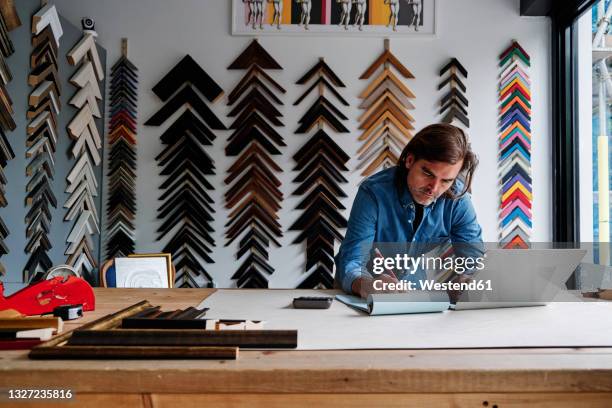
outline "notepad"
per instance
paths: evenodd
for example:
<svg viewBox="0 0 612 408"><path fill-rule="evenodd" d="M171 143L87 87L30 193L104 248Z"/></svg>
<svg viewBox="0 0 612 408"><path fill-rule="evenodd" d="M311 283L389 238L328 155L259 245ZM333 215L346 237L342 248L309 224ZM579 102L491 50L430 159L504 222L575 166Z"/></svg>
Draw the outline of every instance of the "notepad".
<svg viewBox="0 0 612 408"><path fill-rule="evenodd" d="M336 299L350 307L365 312L372 316L379 315L426 313L442 312L449 309L450 303L448 296L445 292L417 292L413 293L401 293L375 294L369 295L367 299L359 298L361 297L340 294L335 296Z"/></svg>

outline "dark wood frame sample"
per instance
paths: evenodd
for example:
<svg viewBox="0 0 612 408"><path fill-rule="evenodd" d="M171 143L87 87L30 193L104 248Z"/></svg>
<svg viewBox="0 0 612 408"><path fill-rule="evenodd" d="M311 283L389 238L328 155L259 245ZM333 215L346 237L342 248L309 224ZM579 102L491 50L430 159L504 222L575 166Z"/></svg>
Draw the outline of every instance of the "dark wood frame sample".
<svg viewBox="0 0 612 408"><path fill-rule="evenodd" d="M160 197L162 204L158 209L157 218L164 221L158 229L158 242L173 233L161 252L172 253L176 270L175 283L176 287L202 287L201 278L205 281L204 286L213 287L213 278L202 265L215 262L210 255L215 242L212 236L214 230L211 224L215 211L213 207L214 201L206 191L215 189L206 179L215 173L214 160L206 152L206 146L211 146L216 136L212 130L226 130L225 126L208 107L204 99L212 103L220 99L224 91L200 66L190 55L186 55L153 87L153 91L165 104L144 124L150 126L160 126L174 113L186 105L186 109L167 129L160 137L165 147L156 159L161 170L160 174L168 177L159 187L164 191Z"/></svg>
<svg viewBox="0 0 612 408"><path fill-rule="evenodd" d="M359 96L365 100L359 106L366 111L359 117L360 127L363 131L358 140L365 142L358 151L359 169L363 169L361 175L367 177L381 168L387 168L395 165L406 143L413 137L414 119L407 110L415 109L410 100L416 97L412 92L392 71L391 66L404 78L413 79L413 75L390 51L390 39L384 39L384 52L366 70L359 79L368 79L378 71L381 71Z"/></svg>
<svg viewBox="0 0 612 408"><path fill-rule="evenodd" d="M238 347L234 346L211 347L205 346L136 346L131 345L111 346L92 345L86 346L72 345L68 344L74 334L93 330L104 331L120 327L122 320L138 314L152 307L148 301L144 300L126 308L81 326L77 329L62 334L33 348L28 355L30 359L117 359L121 358L140 359L236 359L238 355Z"/></svg>
<svg viewBox="0 0 612 408"><path fill-rule="evenodd" d="M293 157L297 164L294 170L300 172L293 181L301 184L292 194L305 196L296 207L303 212L288 229L302 231L292 243L297 244L306 241L306 255L305 272L307 276L298 284L298 288L334 288L334 242L343 240L343 235L337 230L347 228L347 222L340 211L346 209L337 197L347 197L337 184L348 183L342 172L348 172L346 165L350 158L332 139L328 132L341 133L350 133L341 121L349 119L325 96L325 91L329 89L334 99L344 105L346 101L335 88L346 86L321 57L319 61L295 84L302 85L313 84L297 99L296 104L300 103L316 86L319 96L299 121L300 125L295 133L308 133L314 129L312 135Z"/></svg>
<svg viewBox="0 0 612 408"><path fill-rule="evenodd" d="M257 41L253 40L227 69L248 70L229 95L228 105L234 107L227 116L236 118L230 126L233 132L228 139L226 150L227 156L239 156L229 170L224 183L231 186L225 194L226 208L231 209L226 227L226 247L240 236L236 258L244 258L240 266L232 276L238 287L261 288L268 288L268 277L275 271L268 263L269 256L268 251L271 242L280 247L276 238L283 236L277 213L283 198L280 188L281 183L274 173L283 171L270 156L282 154L278 147L286 146L282 137L274 127L285 126L279 119L282 115L275 106L283 104L277 94L286 92L265 70L282 68Z"/></svg>
<svg viewBox="0 0 612 408"><path fill-rule="evenodd" d="M109 156L108 165L107 229L106 244L106 259L111 259L117 257L125 257L134 252L135 248L135 240L136 192L137 148L136 140L137 124L138 68L128 59L127 50L127 39L122 39L122 55L111 68L110 93L109 109L110 113L108 135Z"/></svg>
<svg viewBox="0 0 612 408"><path fill-rule="evenodd" d="M467 108L469 103L465 95L467 88L464 82L468 75L468 71L464 67L454 56L445 66L441 68L439 75L442 79L438 86L438 90L446 89L449 91L441 98L439 113L442 117L441 122L451 124L456 120L463 124L468 129L470 125ZM444 75L448 72L448 75Z"/></svg>
<svg viewBox="0 0 612 408"><path fill-rule="evenodd" d="M14 4L8 4L4 1L0 3L0 53L6 58L14 53L14 46L8 34L8 32L18 27L21 23L17 14Z"/></svg>
<svg viewBox="0 0 612 408"><path fill-rule="evenodd" d="M3 170L7 163L15 157L12 147L7 137L7 133L15 129L16 124L13 118L14 112L12 100L5 86L12 80L12 75L5 59L11 56L14 52L14 48L8 33L21 24L13 2L0 2L0 116L0 207L6 207L8 202L5 192L5 187L8 181L4 175ZM10 251L4 242L10 232L0 217L0 258ZM0 262L0 278L5 274L5 267Z"/></svg>
<svg viewBox="0 0 612 408"><path fill-rule="evenodd" d="M29 359L117 359L121 358L136 359L238 359L239 348L258 348L295 349L298 345L298 330L220 329L216 324L209 327L198 323L208 323L200 317L209 309L200 310L190 306L184 310L161 311L159 306L152 306L146 299L116 312L111 313L71 331L63 333L33 348L28 355ZM191 323L188 325L166 324L154 329L144 328L126 328L126 322L144 320L172 323ZM218 319L207 320L218 323Z"/></svg>

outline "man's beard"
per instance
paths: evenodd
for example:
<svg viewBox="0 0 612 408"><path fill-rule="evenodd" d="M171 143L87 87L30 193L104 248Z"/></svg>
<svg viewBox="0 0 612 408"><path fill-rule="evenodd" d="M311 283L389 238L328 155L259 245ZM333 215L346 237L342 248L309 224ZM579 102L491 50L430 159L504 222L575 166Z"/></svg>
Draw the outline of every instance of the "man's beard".
<svg viewBox="0 0 612 408"><path fill-rule="evenodd" d="M428 204L434 201L437 197L430 192L429 190L425 189L417 189L417 191L422 195L420 196L424 196L427 201Z"/></svg>
<svg viewBox="0 0 612 408"><path fill-rule="evenodd" d="M438 198L434 195L428 195L431 193L430 190L421 188L414 188L409 185L407 177L406 183L409 190L411 194L413 199L419 204L424 205L428 205ZM420 202L416 200L419 197L423 197L424 201Z"/></svg>

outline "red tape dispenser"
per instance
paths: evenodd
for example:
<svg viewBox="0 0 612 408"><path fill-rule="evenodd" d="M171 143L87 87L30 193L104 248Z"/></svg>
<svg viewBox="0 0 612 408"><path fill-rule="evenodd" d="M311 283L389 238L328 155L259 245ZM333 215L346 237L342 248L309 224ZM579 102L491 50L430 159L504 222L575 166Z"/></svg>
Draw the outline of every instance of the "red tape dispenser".
<svg viewBox="0 0 612 408"><path fill-rule="evenodd" d="M59 276L48 280L41 280L26 287L7 297L4 297L4 286L0 281L0 311L8 309L13 309L25 315L39 315L47 313L52 313L55 308L59 306L74 304L83 304L83 311L90 311L95 310L95 298L92 287L84 280L80 278L72 276L66 277Z"/></svg>

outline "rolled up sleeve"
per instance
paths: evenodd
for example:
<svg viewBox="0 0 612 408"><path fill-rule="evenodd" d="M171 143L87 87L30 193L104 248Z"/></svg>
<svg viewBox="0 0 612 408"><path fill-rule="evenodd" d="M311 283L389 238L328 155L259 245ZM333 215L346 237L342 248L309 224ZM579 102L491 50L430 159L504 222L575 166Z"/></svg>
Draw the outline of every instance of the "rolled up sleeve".
<svg viewBox="0 0 612 408"><path fill-rule="evenodd" d="M455 254L459 256L475 258L483 256L485 250L482 239L482 230L477 218L476 213L468 193L455 203L452 216L451 240L455 249ZM475 271L469 269L465 274L470 274Z"/></svg>

